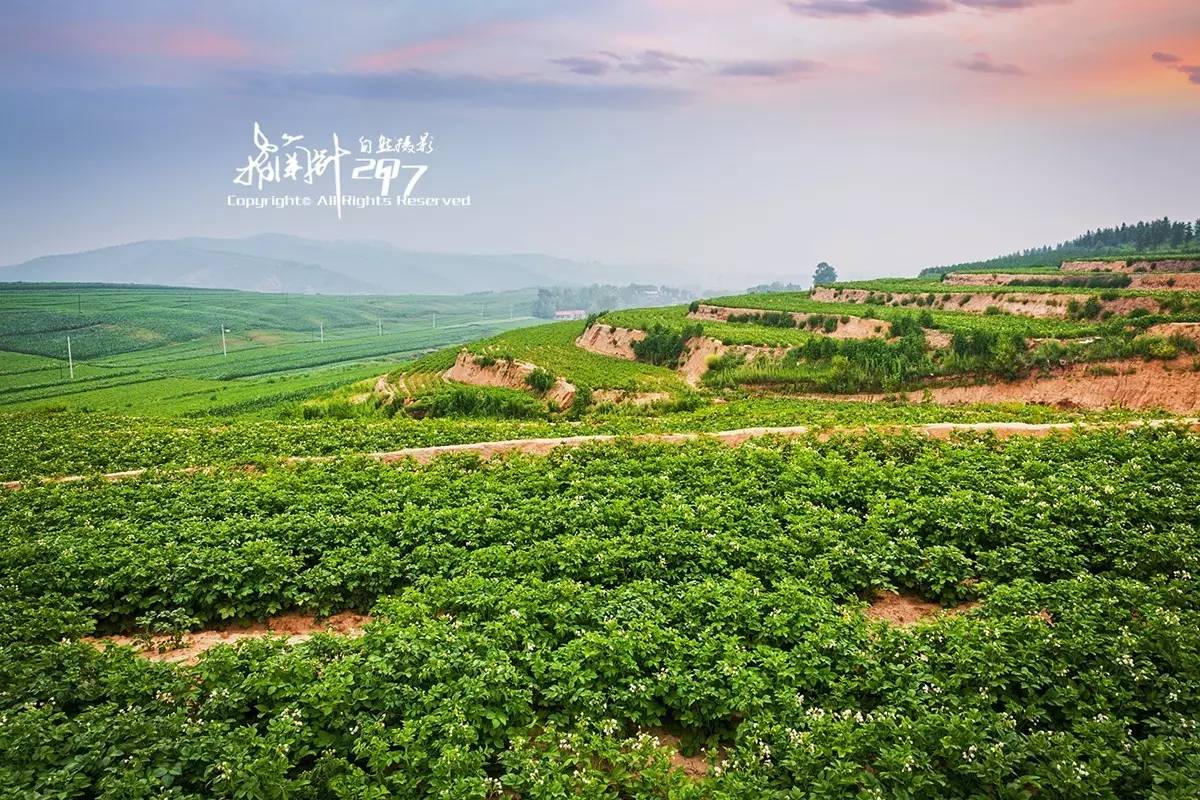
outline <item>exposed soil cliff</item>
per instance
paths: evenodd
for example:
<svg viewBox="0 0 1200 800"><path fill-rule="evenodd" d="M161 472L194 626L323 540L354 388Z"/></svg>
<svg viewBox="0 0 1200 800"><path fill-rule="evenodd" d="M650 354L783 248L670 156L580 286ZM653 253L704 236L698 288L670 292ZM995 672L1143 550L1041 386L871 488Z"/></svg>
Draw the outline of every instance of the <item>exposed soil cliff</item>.
<svg viewBox="0 0 1200 800"><path fill-rule="evenodd" d="M1130 283L1124 288L1187 291L1200 290L1200 273L1160 273L1139 273L1130 275ZM1033 276L1026 274L994 273L952 273L945 276L943 282L949 285L964 286L1004 286L1022 283L1031 280L1052 280L1056 277L1052 275L1043 275Z"/></svg>
<svg viewBox="0 0 1200 800"><path fill-rule="evenodd" d="M630 360L636 360L633 344L644 339L646 334L642 331L601 324L592 324L576 339L575 344L584 349L598 354Z"/></svg>
<svg viewBox="0 0 1200 800"><path fill-rule="evenodd" d="M837 339L890 338L890 325L887 321L848 315L822 315L797 312L786 312L798 323L799 328L806 328L809 320L815 317L823 319L836 318L838 326L831 332L822 327L811 330L815 333ZM698 320L719 321L728 321L731 316L762 313L758 310L708 305L701 304L697 310L688 314L689 318ZM924 329L927 345L932 349L940 349L949 346L952 338L949 334L933 329Z"/></svg>
<svg viewBox="0 0 1200 800"><path fill-rule="evenodd" d="M1146 333L1150 335L1160 336L1169 338L1176 335L1185 337L1200 342L1200 323L1194 322L1178 322L1176 323L1163 323L1154 325L1147 329Z"/></svg>
<svg viewBox="0 0 1200 800"><path fill-rule="evenodd" d="M1081 305L1096 295L1081 293L1016 292L892 293L850 288L839 289L822 287L813 291L812 299L824 302L864 303L873 295L876 299L891 298L882 303L890 307L911 306L922 308L916 303L920 299L925 308L972 313L987 313L991 307L1003 313L1040 318L1067 318L1069 305L1073 301ZM1099 300L1101 309L1117 314L1127 314L1135 309L1144 309L1153 313L1159 311L1160 305L1154 297L1121 296L1111 300Z"/></svg>
<svg viewBox="0 0 1200 800"><path fill-rule="evenodd" d="M962 404L1019 402L1044 404L1062 407L1095 409L1117 407L1140 410L1157 409L1176 414L1191 414L1200 410L1200 372L1193 369L1193 356L1167 361L1124 360L1074 365L1014 381L960 386L943 386L909 392L905 395L909 401L920 401L927 395L938 404ZM856 395L823 395L832 399L879 401L886 396L881 394L860 394Z"/></svg>
<svg viewBox="0 0 1200 800"><path fill-rule="evenodd" d="M1061 266L1062 270L1068 272L1114 272L1137 273L1175 273L1200 271L1200 259L1159 259L1155 260L1079 261L1064 261Z"/></svg>
<svg viewBox="0 0 1200 800"><path fill-rule="evenodd" d="M481 357L466 350L461 350L451 368L441 374L444 379L472 385L508 388L532 392L528 379L537 367L533 363L498 358L489 363ZM568 408L573 401L576 393L576 386L557 376L554 385L542 396L548 401L556 403L560 408Z"/></svg>
<svg viewBox="0 0 1200 800"><path fill-rule="evenodd" d="M822 315L797 312L784 312L797 322L799 328L805 328L811 319L816 318L822 321L828 319L836 320L836 327L831 330L816 328L813 332L822 333L836 339L886 338L889 333L889 325L885 321L846 315ZM701 304L697 310L688 314L690 319L727 322L732 315L751 315L765 313L755 309L735 308Z"/></svg>
<svg viewBox="0 0 1200 800"><path fill-rule="evenodd" d="M697 386L709 367L709 360L730 353L738 353L744 355L748 360L764 355L770 358L782 358L789 348L783 347L772 347L749 345L726 345L716 339L709 337L696 337L689 340L677 370L691 386Z"/></svg>

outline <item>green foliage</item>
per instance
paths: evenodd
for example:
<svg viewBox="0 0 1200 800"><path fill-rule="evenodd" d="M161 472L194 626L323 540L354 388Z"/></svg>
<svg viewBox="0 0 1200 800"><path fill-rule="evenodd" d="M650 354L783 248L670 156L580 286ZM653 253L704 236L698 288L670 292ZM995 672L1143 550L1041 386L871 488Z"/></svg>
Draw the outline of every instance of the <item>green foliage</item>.
<svg viewBox="0 0 1200 800"><path fill-rule="evenodd" d="M927 308L934 324L929 326L951 333L987 330L997 333L1014 333L1030 338L1069 338L1096 335L1102 328L1094 322L1028 317L1008 314L989 316L959 311ZM713 304L738 308L787 311L816 314L874 317L888 322L913 314L911 310L876 304L860 304L814 301L806 294L781 294L747 295L716 298L708 301ZM887 293L876 294L882 303ZM961 294L963 301L969 300L969 295ZM948 305L953 308L957 301L953 300Z"/></svg>
<svg viewBox="0 0 1200 800"><path fill-rule="evenodd" d="M817 265L813 275L813 286L833 284L837 281L837 273L834 267L823 261Z"/></svg>
<svg viewBox="0 0 1200 800"><path fill-rule="evenodd" d="M674 403L600 409L571 421L467 418L411 418L401 413L390 419L377 416L276 420L244 418L214 424L205 420L135 417L72 412L0 413L0 478L6 480L156 467L175 468L196 465L268 465L290 456L326 456L483 441L590 434L624 434L727 430L749 426L852 426L933 422L1123 420L1137 416L1128 410L1085 411L1017 404L942 407L933 405L873 403L813 399L731 396L726 402L714 405L695 393L676 394ZM1069 354L1060 346L1053 357L1055 363Z"/></svg>
<svg viewBox="0 0 1200 800"><path fill-rule="evenodd" d="M1200 552L1200 438L1168 429L1037 440L973 438L950 442L878 436L721 446L618 445L488 463L449 459L424 468L349 461L296 468L37 488L0 496L0 741L0 782L12 796L337 797L701 797L841 799L872 788L885 797L980 797L1034 794L1146 798L1195 796L1200 785L1191 722L1200 712L1200 603L1195 584ZM320 635L295 646L263 640L215 648L193 668L149 664L121 647L102 652L72 640L83 633L131 627L163 611L176 631L203 622L294 608L329 611L373 607L375 620L357 641ZM862 599L888 586L947 602L981 600L971 613L902 630L864 618ZM693 782L672 767L664 728L707 757L708 774Z"/></svg>
<svg viewBox="0 0 1200 800"><path fill-rule="evenodd" d="M782 327L760 324L755 320L744 322L720 322L705 320L703 324L703 334L729 344L747 344L777 346L788 346L800 343L816 335L806 326L802 328ZM695 323L687 318L686 306L664 308L627 310L611 312L604 317L603 322L612 325L646 331L657 326L679 331Z"/></svg>
<svg viewBox="0 0 1200 800"><path fill-rule="evenodd" d="M727 320L729 323L738 324L750 323L769 327L786 328L794 328L798 326L797 318L790 313L767 311L763 312L740 314L730 314Z"/></svg>
<svg viewBox="0 0 1200 800"><path fill-rule="evenodd" d="M912 335L923 334L924 328L934 328L935 324L933 316L927 309L917 314L905 313L893 317L890 323L889 330L891 337L902 337Z"/></svg>
<svg viewBox="0 0 1200 800"><path fill-rule="evenodd" d="M448 297L322 297L157 287L76 286L68 285L6 285L0 293L0 406L17 407L51 404L113 412L219 416L276 413L355 381L390 370L397 362L530 322L526 319L508 320L513 304L530 303L533 290ZM75 378L68 371L65 339L70 332ZM225 327L228 356L222 354L221 327ZM438 327L431 327L431 314L437 314ZM317 334L323 322L324 342Z"/></svg>
<svg viewBox="0 0 1200 800"><path fill-rule="evenodd" d="M1179 255L1197 257L1200 253L1200 220L1193 222L1172 221L1168 217L1160 220L1145 221L1089 231L1081 236L1053 247L1049 246L1037 247L986 261L927 268L921 271L920 278L935 277L949 272L962 271L997 271L1012 272L1016 268L1046 265L1056 266L1065 260L1135 257L1139 258L1170 257Z"/></svg>
<svg viewBox="0 0 1200 800"><path fill-rule="evenodd" d="M520 391L495 387L460 386L455 385L418 399L403 410L411 417L479 417L501 419L529 419L544 418L548 412L544 404Z"/></svg>
<svg viewBox="0 0 1200 800"><path fill-rule="evenodd" d="M1018 286L1051 287L1070 287L1112 289L1127 288L1132 282L1132 276L1124 273L1110 273L1108 274L1083 275L1062 274L1058 277L1030 277L1012 281L1007 285Z"/></svg>
<svg viewBox="0 0 1200 800"><path fill-rule="evenodd" d="M646 330L646 337L633 343L632 348L638 360L655 365L672 367L676 365L683 353L689 339L703 335L703 325L697 324L684 324L679 330L656 324Z"/></svg>
<svg viewBox="0 0 1200 800"><path fill-rule="evenodd" d="M554 374L540 367L536 367L526 378L526 382L537 394L544 394L550 390L556 384L556 378Z"/></svg>
<svg viewBox="0 0 1200 800"><path fill-rule="evenodd" d="M1069 319L1081 320L1096 319L1100 314L1102 307L1098 298L1094 296L1092 296L1082 303L1073 299L1067 302L1067 314Z"/></svg>
<svg viewBox="0 0 1200 800"><path fill-rule="evenodd" d="M574 342L587 326L582 322L560 322L513 330L470 344L469 348L476 354L503 353L513 358L532 363L578 386L585 385L598 389L622 389L636 391L681 391L686 387L681 378L669 369L644 363L638 363L592 353L577 346ZM427 366L415 365L402 371L407 374L429 370Z"/></svg>
<svg viewBox="0 0 1200 800"><path fill-rule="evenodd" d="M877 390L894 391L920 378L934 374L936 366L924 347L924 337L919 331L891 342L880 339L842 340L825 337L814 337L789 351L781 361L775 363L763 357L746 363L740 360L716 361L705 377L706 384L716 387L727 387L741 384L786 386L799 391L848 393Z"/></svg>

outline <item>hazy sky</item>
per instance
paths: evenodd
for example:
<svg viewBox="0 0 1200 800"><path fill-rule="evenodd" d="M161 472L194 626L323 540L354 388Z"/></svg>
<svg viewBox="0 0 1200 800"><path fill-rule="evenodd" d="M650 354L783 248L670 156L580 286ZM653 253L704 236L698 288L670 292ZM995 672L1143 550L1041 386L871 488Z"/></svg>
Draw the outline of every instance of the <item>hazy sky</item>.
<svg viewBox="0 0 1200 800"><path fill-rule="evenodd" d="M613 0L609 2L216 2L7 0L0 28L0 263L147 238L287 232L323 238L374 238L414 249L479 252L536 252L609 262L696 265L712 282L809 275L818 260L833 262L844 277L907 273L925 265L991 256L1023 246L1057 241L1096 226L1152 217L1200 218L1200 2L1193 0ZM228 208L235 172L255 151L250 137L256 120L274 141L284 132L327 145L334 132L358 154L358 136L432 133L434 146L418 195L471 195L471 208L390 208L277 210ZM342 190L370 194L369 182L347 187ZM278 193L315 190L280 185Z"/></svg>

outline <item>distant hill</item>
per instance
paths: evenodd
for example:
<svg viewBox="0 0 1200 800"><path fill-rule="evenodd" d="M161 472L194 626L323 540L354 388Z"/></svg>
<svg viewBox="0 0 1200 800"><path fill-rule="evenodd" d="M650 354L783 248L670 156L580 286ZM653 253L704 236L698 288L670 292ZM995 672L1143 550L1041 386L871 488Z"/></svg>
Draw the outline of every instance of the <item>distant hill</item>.
<svg viewBox="0 0 1200 800"><path fill-rule="evenodd" d="M191 237L173 240L151 240L71 254L44 256L0 269L0 281L122 283L277 292L329 294L453 294L546 286L579 285L612 279L614 270L598 264L579 262L537 254L479 255L408 251L380 241L322 241L276 234L264 234L241 239Z"/></svg>
<svg viewBox="0 0 1200 800"><path fill-rule="evenodd" d="M1064 260L1145 254L1169 254L1200 253L1200 220L1193 222L1173 221L1165 217L1159 220L1145 221L1089 231L1082 235L1057 245L1030 248L1019 252L986 260L926 268L920 272L920 277L934 277L958 270L989 268L999 269L1033 266L1056 266Z"/></svg>

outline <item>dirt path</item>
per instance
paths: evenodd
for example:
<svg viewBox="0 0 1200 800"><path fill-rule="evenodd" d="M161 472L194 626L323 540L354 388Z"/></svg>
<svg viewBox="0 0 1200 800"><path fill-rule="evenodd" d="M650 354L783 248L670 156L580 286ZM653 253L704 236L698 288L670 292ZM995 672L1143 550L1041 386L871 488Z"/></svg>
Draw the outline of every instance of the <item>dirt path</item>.
<svg viewBox="0 0 1200 800"><path fill-rule="evenodd" d="M182 634L180 647L175 647L168 636L151 637L148 642L132 636L118 635L95 637L84 637L81 641L101 649L108 644L135 647L141 656L150 660L192 665L198 661L200 654L220 644L233 643L244 639L271 636L282 637L289 644L305 641L317 633L330 633L351 636L361 635L365 624L370 621L370 617L352 612L343 612L320 620L311 615L296 613L284 613L268 618L265 622L227 626L222 628L208 629Z"/></svg>
<svg viewBox="0 0 1200 800"><path fill-rule="evenodd" d="M452 444L363 453L347 453L329 456L293 456L283 459L283 464L322 463L353 457L362 457L382 463L391 463L409 460L424 465L439 457L458 454L472 454L486 460L514 453L544 456L559 448L572 448L596 443L627 442L679 444L696 441L712 440L731 446L737 446L751 439L769 436L796 438L814 434L822 441L840 435L913 433L935 439L947 439L958 433L991 433L1001 439L1016 436L1045 437L1060 433L1095 430L1128 430L1143 427L1181 426L1200 433L1200 417L1133 421L1121 423L1089 423L1071 422L1049 423L993 422L967 423L936 423L909 425L879 425L824 428L801 425L780 427L752 427L725 431L648 434L599 434ZM137 478L149 473L150 469L134 469L95 475L72 475L23 481L15 480L0 484L4 489L18 490L29 484L45 483L54 484L81 482L95 478L111 482ZM192 466L162 471L171 474L195 474L218 471L218 466ZM257 467L246 466L239 468L249 473L257 472Z"/></svg>

